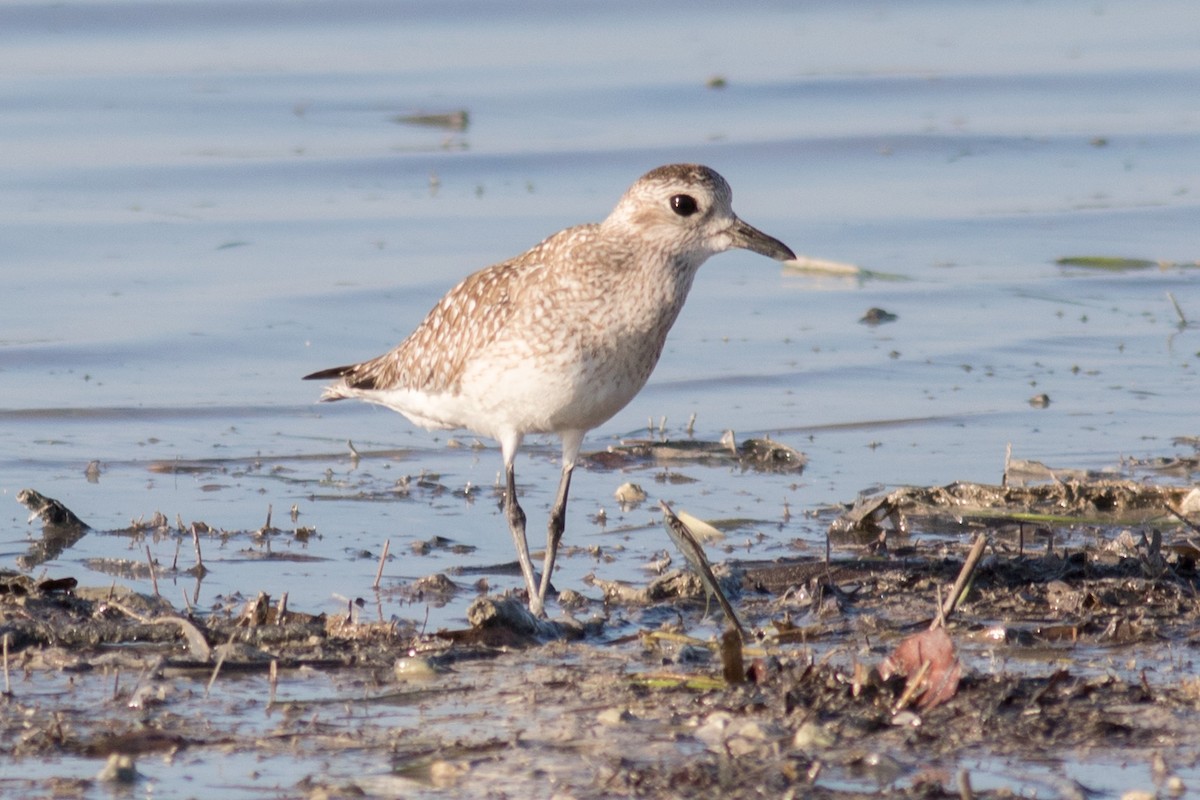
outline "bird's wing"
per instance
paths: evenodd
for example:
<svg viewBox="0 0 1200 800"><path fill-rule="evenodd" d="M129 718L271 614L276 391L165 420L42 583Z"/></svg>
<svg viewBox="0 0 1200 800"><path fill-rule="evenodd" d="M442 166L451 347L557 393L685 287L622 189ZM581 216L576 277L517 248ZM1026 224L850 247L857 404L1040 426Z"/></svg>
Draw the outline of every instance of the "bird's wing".
<svg viewBox="0 0 1200 800"><path fill-rule="evenodd" d="M407 338L388 353L351 367L341 374L349 388L370 390L411 389L432 392L453 391L471 354L491 343L510 322L514 314L514 296L523 290L523 266L517 259L490 267L471 275L446 294Z"/></svg>
<svg viewBox="0 0 1200 800"><path fill-rule="evenodd" d="M596 235L596 225L582 225L559 232L523 254L470 275L446 294L407 338L389 352L366 362L319 371L306 378L343 378L340 386L358 390L410 389L434 393L455 391L472 356L504 336L516 319L521 308L532 304L527 298L530 293L546 294L555 292L557 274L554 265L566 250L577 255L588 250ZM343 396L335 385L328 390L329 399L337 399Z"/></svg>

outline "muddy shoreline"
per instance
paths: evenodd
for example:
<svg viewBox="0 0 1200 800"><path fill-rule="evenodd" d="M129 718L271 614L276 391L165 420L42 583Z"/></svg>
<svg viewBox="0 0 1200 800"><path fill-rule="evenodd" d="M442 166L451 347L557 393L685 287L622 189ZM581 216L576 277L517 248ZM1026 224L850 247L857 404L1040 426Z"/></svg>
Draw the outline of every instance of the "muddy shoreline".
<svg viewBox="0 0 1200 800"><path fill-rule="evenodd" d="M0 751L15 764L76 757L95 761L95 778L2 778L0 789L21 794L85 795L95 784L151 785L154 771L186 755L201 762L248 749L261 761L310 757L326 761L271 789L287 796L622 796L991 797L1026 792L1076 798L1107 792L1084 781L1024 775L1022 764L1110 758L1145 764L1147 797L1183 797L1200 748L1200 684L1190 667L1197 642L1197 533L1183 509L1193 502L1186 487L1075 476L1033 489L953 485L887 492L841 509L831 522L831 556L717 564L716 572L750 633L739 653L745 679L731 683L718 637L690 635L720 625L721 613L689 571L669 571L640 586L594 584L561 598L572 613L535 625L503 611L521 598L451 593L448 601L470 603L471 628L423 632L417 620L372 621L364 604L351 602L343 615L307 615L305 598L237 597L204 612L120 587L80 587L70 575L0 574L0 626L5 646L5 691L0 707ZM969 533L986 537L986 548L953 617L943 625L956 685L932 702L907 678L884 669L905 640L928 630L971 545ZM68 537L84 523L71 511L35 493L22 499L44 519L43 540ZM192 538L159 514L158 528L124 533ZM419 709L419 720L400 725L379 709ZM366 772L337 768L342 752L377 768ZM442 575L408 591L432 591L453 580ZM321 725L316 722L335 706L353 709ZM38 689L48 679L64 689L47 694ZM982 782L971 765L990 764Z"/></svg>

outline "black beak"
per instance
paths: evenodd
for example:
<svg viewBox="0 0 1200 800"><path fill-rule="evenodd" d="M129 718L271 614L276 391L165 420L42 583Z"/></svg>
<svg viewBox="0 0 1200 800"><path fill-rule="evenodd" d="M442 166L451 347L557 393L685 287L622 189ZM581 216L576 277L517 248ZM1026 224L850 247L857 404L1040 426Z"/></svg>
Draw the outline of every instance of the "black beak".
<svg viewBox="0 0 1200 800"><path fill-rule="evenodd" d="M792 260L796 257L792 250L779 240L768 235L737 218L730 231L732 246L749 250L780 261Z"/></svg>

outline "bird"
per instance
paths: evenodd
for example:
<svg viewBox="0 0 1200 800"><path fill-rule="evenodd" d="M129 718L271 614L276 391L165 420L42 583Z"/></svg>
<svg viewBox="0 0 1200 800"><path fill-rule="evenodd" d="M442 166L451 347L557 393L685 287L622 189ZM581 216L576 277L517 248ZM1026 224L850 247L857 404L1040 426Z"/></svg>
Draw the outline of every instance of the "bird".
<svg viewBox="0 0 1200 800"><path fill-rule="evenodd" d="M604 221L570 227L552 235L522 254L472 273L444 295L407 338L387 353L363 362L320 370L304 376L304 380L330 380L320 400L358 399L393 409L425 429L463 429L499 443L505 476L501 504L515 545L532 615L542 618L559 545L564 533L570 482L585 435L624 408L648 381L701 266L710 256L738 247L784 262L796 258L789 246L741 220L732 209L732 188L714 169L698 164L670 164L648 171L627 189ZM525 531L527 518L517 499L514 459L526 434L556 434L561 440L561 472L547 527L547 542L540 579L533 568Z"/></svg>

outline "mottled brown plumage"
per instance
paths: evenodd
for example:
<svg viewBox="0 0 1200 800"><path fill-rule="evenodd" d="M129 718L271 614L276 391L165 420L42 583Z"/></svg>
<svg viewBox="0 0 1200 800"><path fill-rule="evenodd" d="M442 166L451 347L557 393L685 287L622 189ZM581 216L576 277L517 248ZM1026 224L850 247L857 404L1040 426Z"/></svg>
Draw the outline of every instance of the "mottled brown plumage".
<svg viewBox="0 0 1200 800"><path fill-rule="evenodd" d="M584 434L623 408L649 378L701 264L711 255L737 246L779 259L794 257L785 245L742 222L732 213L730 189L722 177L707 167L683 164L660 167L633 184L604 222L568 228L521 255L473 274L447 293L408 338L388 353L362 363L315 372L306 378L335 379L321 399L357 398L391 407L426 428L464 428L500 441L506 470L505 508L534 611L541 613L562 530L570 477ZM540 585L535 579L524 534L524 514L516 500L513 458L526 433L557 433L563 442L563 473L550 522L545 564Z"/></svg>

